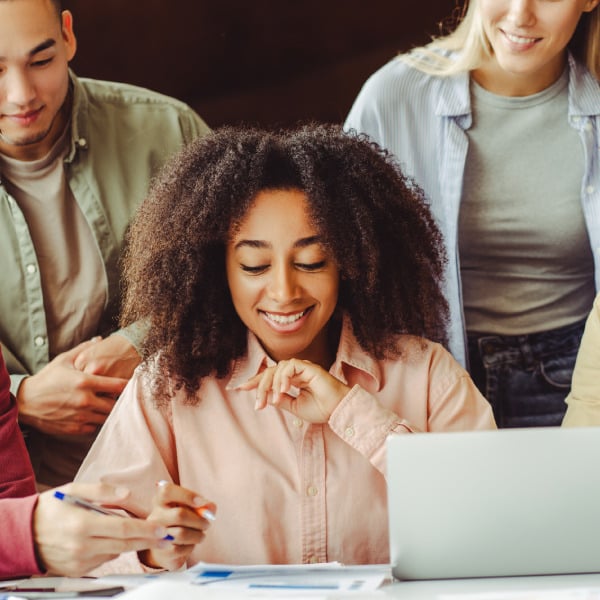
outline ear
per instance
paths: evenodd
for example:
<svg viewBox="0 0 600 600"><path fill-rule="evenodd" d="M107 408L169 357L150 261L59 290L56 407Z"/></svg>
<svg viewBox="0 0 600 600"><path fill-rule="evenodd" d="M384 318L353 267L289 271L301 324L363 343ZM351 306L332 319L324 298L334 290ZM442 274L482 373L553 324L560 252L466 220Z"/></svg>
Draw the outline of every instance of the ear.
<svg viewBox="0 0 600 600"><path fill-rule="evenodd" d="M600 2L600 0L586 0L585 4L584 2L583 12L591 12L597 7Z"/></svg>
<svg viewBox="0 0 600 600"><path fill-rule="evenodd" d="M76 38L73 29L73 18L71 13L69 10L65 10L61 13L62 27L62 36L67 52L67 60L69 61L74 57L77 46Z"/></svg>

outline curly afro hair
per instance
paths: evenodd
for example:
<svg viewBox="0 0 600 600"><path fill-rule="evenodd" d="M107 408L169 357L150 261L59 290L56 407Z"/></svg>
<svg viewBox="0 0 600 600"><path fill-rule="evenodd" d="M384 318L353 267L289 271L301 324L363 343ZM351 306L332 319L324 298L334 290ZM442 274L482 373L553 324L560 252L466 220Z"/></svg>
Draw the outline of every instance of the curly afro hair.
<svg viewBox="0 0 600 600"><path fill-rule="evenodd" d="M189 144L162 169L131 223L123 259L125 291L121 325L145 322L142 358L159 357L161 367L152 374L159 396L169 396L182 386L191 402L204 376L226 376L233 360L246 352L247 329L234 311L226 277L225 252L227 240L244 218L258 192L269 189L299 189L307 196L311 220L340 271L340 288L337 312L348 314L355 335L362 348L377 358L401 357L400 334L410 334L445 343L448 309L441 287L445 257L442 240L421 190L403 175L391 156L364 136L343 132L339 126L310 124L290 130L268 131L243 127L224 127Z"/></svg>

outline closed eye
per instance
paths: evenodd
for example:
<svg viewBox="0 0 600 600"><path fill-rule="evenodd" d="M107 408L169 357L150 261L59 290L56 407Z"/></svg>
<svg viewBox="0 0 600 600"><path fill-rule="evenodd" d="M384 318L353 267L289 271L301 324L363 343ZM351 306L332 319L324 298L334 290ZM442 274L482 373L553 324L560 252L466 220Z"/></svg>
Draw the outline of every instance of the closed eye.
<svg viewBox="0 0 600 600"><path fill-rule="evenodd" d="M40 60L32 62L31 65L31 66L36 67L41 67L46 65L50 63L53 59L54 58L48 58L46 59Z"/></svg>
<svg viewBox="0 0 600 600"><path fill-rule="evenodd" d="M263 272L267 269L269 265L250 266L248 265L241 264L240 266L243 271L252 274L258 274Z"/></svg>
<svg viewBox="0 0 600 600"><path fill-rule="evenodd" d="M326 261L325 260L313 263L296 263L297 267L303 270L310 271L315 271L321 269L326 265Z"/></svg>

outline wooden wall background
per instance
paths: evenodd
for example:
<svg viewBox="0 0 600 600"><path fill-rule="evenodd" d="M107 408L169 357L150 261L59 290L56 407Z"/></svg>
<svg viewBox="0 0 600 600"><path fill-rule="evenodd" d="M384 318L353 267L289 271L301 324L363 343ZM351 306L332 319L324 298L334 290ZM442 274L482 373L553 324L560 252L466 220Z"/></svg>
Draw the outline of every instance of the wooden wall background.
<svg viewBox="0 0 600 600"><path fill-rule="evenodd" d="M148 0L142 2L122 0L64 0L64 7L72 10L79 47L72 66L79 75L134 83L180 98L195 108L211 127L242 122L267 126L283 126L309 119L330 122L342 122L362 84L371 73L397 53L427 41L440 32L439 23L455 11L455 0Z"/></svg>

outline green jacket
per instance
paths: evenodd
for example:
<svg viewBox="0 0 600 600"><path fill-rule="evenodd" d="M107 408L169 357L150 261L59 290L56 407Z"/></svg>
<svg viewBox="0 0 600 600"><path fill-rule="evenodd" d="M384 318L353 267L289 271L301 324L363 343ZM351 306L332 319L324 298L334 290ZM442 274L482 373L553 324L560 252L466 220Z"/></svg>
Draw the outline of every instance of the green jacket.
<svg viewBox="0 0 600 600"><path fill-rule="evenodd" d="M65 159L65 170L68 183L94 235L105 266L108 288L108 300L96 334L104 336L116 330L119 289L118 261L126 227L137 205L145 196L150 181L167 158L192 139L208 132L208 127L190 107L172 98L134 86L80 78L71 73L73 100L70 137L70 150ZM24 376L36 373L50 361L41 282L34 246L23 214L0 180L0 264L2 268L0 302L0 343L11 378L11 390L14 394ZM73 346L84 340L74 339Z"/></svg>

